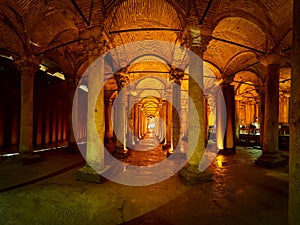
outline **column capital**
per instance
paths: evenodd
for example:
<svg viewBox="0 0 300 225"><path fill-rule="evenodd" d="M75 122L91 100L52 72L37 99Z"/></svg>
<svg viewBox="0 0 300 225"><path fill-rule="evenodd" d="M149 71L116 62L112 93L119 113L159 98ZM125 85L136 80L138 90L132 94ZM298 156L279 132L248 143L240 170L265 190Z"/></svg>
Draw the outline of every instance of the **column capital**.
<svg viewBox="0 0 300 225"><path fill-rule="evenodd" d="M232 76L228 76L224 75L221 77L224 77L220 80L222 80L222 85L229 85L234 81L234 77Z"/></svg>
<svg viewBox="0 0 300 225"><path fill-rule="evenodd" d="M289 61L288 60L287 58L279 54L274 54L276 53L268 55L260 61L261 64L267 67L268 65L272 65L273 64L281 66L285 64L285 63Z"/></svg>
<svg viewBox="0 0 300 225"><path fill-rule="evenodd" d="M118 89L119 91L123 89L129 82L129 74L125 71L127 71L127 68L122 68L122 69L115 73L114 76L115 79L117 83L118 87Z"/></svg>
<svg viewBox="0 0 300 225"><path fill-rule="evenodd" d="M212 39L212 30L208 29L203 26L193 24L189 24L185 27L184 36L184 41L186 45L190 50L194 52L201 57L203 57L203 53L207 50L207 47L209 43Z"/></svg>
<svg viewBox="0 0 300 225"><path fill-rule="evenodd" d="M41 61L40 58L29 57L25 57L18 60L15 60L14 63L16 65L17 69L21 74L21 76L31 75L34 76L34 75L39 69L39 65Z"/></svg>
<svg viewBox="0 0 300 225"><path fill-rule="evenodd" d="M178 68L171 66L170 71L170 80L179 85L180 86L181 86L184 76L184 71Z"/></svg>
<svg viewBox="0 0 300 225"><path fill-rule="evenodd" d="M108 42L105 39L103 33L103 28L96 26L95 27L84 29L80 34L81 39L80 42L84 47L89 56L99 56L105 53L109 48Z"/></svg>

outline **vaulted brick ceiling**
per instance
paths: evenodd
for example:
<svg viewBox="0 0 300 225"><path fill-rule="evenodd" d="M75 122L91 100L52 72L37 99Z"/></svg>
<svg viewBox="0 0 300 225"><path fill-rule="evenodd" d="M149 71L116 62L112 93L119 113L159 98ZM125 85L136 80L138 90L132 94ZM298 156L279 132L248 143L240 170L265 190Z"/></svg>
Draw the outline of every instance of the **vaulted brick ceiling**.
<svg viewBox="0 0 300 225"><path fill-rule="evenodd" d="M211 28L214 39L210 43L204 58L219 76L231 76L256 62L270 52L282 49L288 58L290 54L292 21L292 0L214 0L205 17L203 16L210 0L194 0L90 0L2 0L0 4L0 54L10 56L16 59L28 54L38 54L59 45L78 39L81 31L90 26L103 26L114 47L131 42L145 40L161 40L180 44L181 31L143 31L116 33L114 31L145 28L163 28L183 30L187 22L194 22L203 18L203 26ZM46 52L42 55L45 63L53 61L66 73L71 73L79 69L84 72L85 57L78 41L60 48ZM237 43L250 48L238 46L231 43ZM80 9L81 15L76 8Z"/></svg>

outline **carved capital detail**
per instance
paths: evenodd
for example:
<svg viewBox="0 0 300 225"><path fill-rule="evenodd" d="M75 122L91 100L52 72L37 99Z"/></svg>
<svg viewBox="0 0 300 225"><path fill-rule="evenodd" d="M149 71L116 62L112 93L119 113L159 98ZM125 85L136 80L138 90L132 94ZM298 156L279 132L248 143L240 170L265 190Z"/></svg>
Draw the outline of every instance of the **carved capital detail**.
<svg viewBox="0 0 300 225"><path fill-rule="evenodd" d="M123 89L129 82L129 76L127 72L126 73L127 68L122 68L122 69L115 73L114 76L115 79L117 83L119 91Z"/></svg>
<svg viewBox="0 0 300 225"><path fill-rule="evenodd" d="M212 39L211 31L210 30L198 25L190 24L186 26L183 36L183 41L187 48L189 48L189 49L202 57L204 52L207 50L207 47L209 43Z"/></svg>
<svg viewBox="0 0 300 225"><path fill-rule="evenodd" d="M94 28L89 28L81 32L80 37L81 35L81 40L80 42L84 47L89 56L99 56L103 54L109 50L109 43L105 39L103 33L103 29L100 27L92 27Z"/></svg>
<svg viewBox="0 0 300 225"><path fill-rule="evenodd" d="M34 75L38 70L39 72L39 65L41 61L40 58L30 57L25 57L18 60L14 61L15 65L16 65L17 69L21 74L21 76L34 76Z"/></svg>
<svg viewBox="0 0 300 225"><path fill-rule="evenodd" d="M181 86L184 76L184 71L183 71L180 69L175 67L171 67L170 70L170 80L177 84Z"/></svg>

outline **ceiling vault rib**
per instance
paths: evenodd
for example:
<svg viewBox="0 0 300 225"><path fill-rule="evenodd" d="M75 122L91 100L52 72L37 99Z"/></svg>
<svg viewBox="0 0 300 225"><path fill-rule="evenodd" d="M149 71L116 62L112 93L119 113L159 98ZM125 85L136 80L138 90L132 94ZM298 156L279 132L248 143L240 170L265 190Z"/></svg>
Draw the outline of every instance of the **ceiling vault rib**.
<svg viewBox="0 0 300 225"><path fill-rule="evenodd" d="M80 8L75 0L71 0L71 1L73 5L80 15L84 21L89 27L90 25L90 23L86 18Z"/></svg>
<svg viewBox="0 0 300 225"><path fill-rule="evenodd" d="M253 48L249 46L248 46L238 43L223 39L212 36L213 39L219 41L230 44L240 47L244 48L257 52L261 54L266 55L266 53L260 50Z"/></svg>
<svg viewBox="0 0 300 225"><path fill-rule="evenodd" d="M45 51L35 54L34 56L38 57L39 56L45 53L55 50L59 48L64 47L68 45L72 44L76 42L78 42L82 39L79 38L74 40L73 40L69 42L56 46L52 48L46 49Z"/></svg>
<svg viewBox="0 0 300 225"><path fill-rule="evenodd" d="M208 4L201 19L200 18L198 22L200 26L201 25L202 25L204 21L209 10L210 9L213 2L213 0L210 0L208 3Z"/></svg>
<svg viewBox="0 0 300 225"><path fill-rule="evenodd" d="M94 0L91 0L90 8L89 19L89 24L91 24L92 17L94 5Z"/></svg>
<svg viewBox="0 0 300 225"><path fill-rule="evenodd" d="M138 28L134 29L130 29L122 30L110 31L109 34L125 33L132 32L149 31L168 31L179 32L183 32L183 30L182 29L168 28Z"/></svg>

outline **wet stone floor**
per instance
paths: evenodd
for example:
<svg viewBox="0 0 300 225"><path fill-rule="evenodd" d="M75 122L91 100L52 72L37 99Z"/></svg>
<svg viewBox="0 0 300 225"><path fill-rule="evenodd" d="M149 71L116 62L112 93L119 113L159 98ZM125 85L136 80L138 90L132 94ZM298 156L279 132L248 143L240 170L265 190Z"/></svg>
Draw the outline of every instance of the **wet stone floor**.
<svg viewBox="0 0 300 225"><path fill-rule="evenodd" d="M284 225L288 224L287 219L288 191L288 179L287 166L274 169L268 169L256 166L253 161L261 155L261 150L248 147L238 147L236 155L217 155L207 169L213 173L213 181L208 183L186 186L179 176L175 174L159 182L142 186L126 185L113 181L107 180L101 184L95 184L77 181L76 176L77 168L68 171L61 174L24 187L0 193L0 224L11 225L44 225L48 224L59 225L70 224L77 225L111 225L115 224L134 225L140 224L145 225L203 225ZM138 146L146 151L130 150L130 155L122 161L129 166L124 172L129 171L131 165L143 168L166 161L170 167L175 166L173 161L168 162L165 152L158 143L154 136L141 140ZM47 165L50 171L59 162L53 155ZM151 180L151 173L140 173L130 179L139 180L138 176ZM20 172L19 176L26 174L32 166L28 165ZM215 147L214 144L210 142L211 153ZM17 174L9 179L18 179ZM7 173L10 173L9 168L6 167ZM63 153L58 156L63 158ZM14 164L10 164L13 170ZM156 174L157 178L161 174Z"/></svg>

